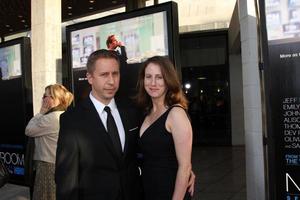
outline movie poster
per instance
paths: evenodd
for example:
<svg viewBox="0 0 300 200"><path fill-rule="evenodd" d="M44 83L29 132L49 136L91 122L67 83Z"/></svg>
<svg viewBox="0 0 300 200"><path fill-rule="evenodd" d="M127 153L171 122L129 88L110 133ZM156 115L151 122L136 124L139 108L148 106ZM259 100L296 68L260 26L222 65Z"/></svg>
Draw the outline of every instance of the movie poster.
<svg viewBox="0 0 300 200"><path fill-rule="evenodd" d="M30 44L29 38L21 38L5 42L0 44L0 66L1 70L0 89L1 96L0 100L1 126L0 154L0 158L7 168L10 173L10 182L25 185L25 163L26 139L24 131L28 121L32 116L32 107L31 94L29 91L31 87Z"/></svg>
<svg viewBox="0 0 300 200"><path fill-rule="evenodd" d="M109 23L96 26L71 32L72 54L72 68L81 68L86 66L87 57L94 51L98 49L107 49L106 39L111 35L115 35L118 40L122 42L126 49L127 58L126 62L129 64L140 63L146 60L146 59L155 55L168 56L168 47L166 19L166 12L155 13L147 15Z"/></svg>
<svg viewBox="0 0 300 200"><path fill-rule="evenodd" d="M128 17L126 13L118 14L113 21L111 18L99 19L98 26L97 23L88 26L89 21L84 23L67 27L69 45L71 56L71 72L73 81L71 87L73 90L75 98L75 104L88 96L91 89L86 77L86 66L89 55L94 51L100 49L115 50L120 60L120 72L121 76L119 89L116 95L116 97L124 102L131 104L136 93L136 86L139 70L145 60L156 55L165 56L170 56L170 48L172 35L177 34L172 29L173 19L169 16L172 16L170 9L160 9L159 6L149 12L136 11L138 14ZM116 48L110 48L111 40L119 44ZM174 20L178 20L176 14L176 18L174 14ZM166 7L173 5L169 3ZM112 35L115 39L111 39ZM149 7L145 9L151 9Z"/></svg>
<svg viewBox="0 0 300 200"><path fill-rule="evenodd" d="M272 121L272 128L273 132L268 134L275 139L275 160L276 188L276 199L281 200L300 200L300 77L300 0L265 0L265 6L266 26L268 49L268 72L264 75L268 77L269 83L269 99L271 112L269 114Z"/></svg>

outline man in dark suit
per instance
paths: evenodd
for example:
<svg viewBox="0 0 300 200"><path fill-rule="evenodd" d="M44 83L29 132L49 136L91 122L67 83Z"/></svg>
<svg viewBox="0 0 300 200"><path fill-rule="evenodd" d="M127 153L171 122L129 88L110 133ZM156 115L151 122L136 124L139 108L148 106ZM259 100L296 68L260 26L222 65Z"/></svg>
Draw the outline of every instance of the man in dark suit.
<svg viewBox="0 0 300 200"><path fill-rule="evenodd" d="M106 42L107 48L108 50L115 51L120 61L120 73L121 77L120 82L120 87L116 96L117 98L122 99L122 102L127 102L127 104L132 104L132 98L136 93L136 85L137 81L138 73L139 70L131 65L129 66L127 63L127 56L126 49L123 43L117 39L115 35L109 35L107 38Z"/></svg>
<svg viewBox="0 0 300 200"><path fill-rule="evenodd" d="M120 75L119 67L120 63L118 57L114 52L106 50L97 50L90 55L87 64L87 78L92 89L88 98L84 100L73 108L62 114L60 121L60 129L57 150L55 179L57 186L57 200L75 200L79 199L92 200L136 200L141 199L139 196L139 171L137 165L136 153L138 132L138 123L137 114L134 109L123 106L118 102L115 101L114 97L119 87ZM113 131L109 122L113 117L114 127L118 130ZM118 133L117 137L112 137L111 132Z"/></svg>
<svg viewBox="0 0 300 200"><path fill-rule="evenodd" d="M116 51L117 54L119 58L120 62L120 66L123 67L127 64L127 56L126 49L122 42L117 40L115 35L109 35L107 38L106 43L108 50Z"/></svg>

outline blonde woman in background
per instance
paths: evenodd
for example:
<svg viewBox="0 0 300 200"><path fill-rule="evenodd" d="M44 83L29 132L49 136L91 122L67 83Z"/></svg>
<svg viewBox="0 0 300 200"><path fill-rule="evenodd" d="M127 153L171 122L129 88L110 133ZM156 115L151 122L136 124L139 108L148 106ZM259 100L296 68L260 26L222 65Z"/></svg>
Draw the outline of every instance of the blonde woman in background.
<svg viewBox="0 0 300 200"><path fill-rule="evenodd" d="M59 119L61 114L66 110L73 100L73 94L66 89L63 85L58 84L54 84L46 87L45 92L42 98L42 105L39 113L34 116L29 122L26 128L25 133L27 136L35 138L35 146L34 157L36 169L36 175L34 185L33 200L54 200L56 195L56 191L54 177L55 168L56 152L59 129Z"/></svg>

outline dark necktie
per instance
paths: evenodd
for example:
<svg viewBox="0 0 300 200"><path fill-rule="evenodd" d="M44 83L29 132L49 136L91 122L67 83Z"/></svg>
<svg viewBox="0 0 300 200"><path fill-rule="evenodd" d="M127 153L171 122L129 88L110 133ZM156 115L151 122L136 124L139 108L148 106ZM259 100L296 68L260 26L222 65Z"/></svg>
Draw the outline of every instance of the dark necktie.
<svg viewBox="0 0 300 200"><path fill-rule="evenodd" d="M119 156L123 155L122 154L122 148L120 139L117 127L114 119L111 113L110 107L106 106L105 107L104 109L107 113L107 123L106 121L107 127L107 131L112 141L114 147Z"/></svg>

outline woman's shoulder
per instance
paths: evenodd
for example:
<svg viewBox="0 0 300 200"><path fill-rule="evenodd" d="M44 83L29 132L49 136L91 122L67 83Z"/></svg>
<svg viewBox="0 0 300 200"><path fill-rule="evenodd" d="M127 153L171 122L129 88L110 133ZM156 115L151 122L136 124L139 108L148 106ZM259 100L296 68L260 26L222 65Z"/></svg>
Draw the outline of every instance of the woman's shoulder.
<svg viewBox="0 0 300 200"><path fill-rule="evenodd" d="M185 126L189 123L189 119L187 115L186 111L182 105L178 104L176 104L169 108L169 113L167 117L166 124L167 130L171 132L175 129L177 130L182 128L180 127L187 127Z"/></svg>
<svg viewBox="0 0 300 200"><path fill-rule="evenodd" d="M54 111L52 112L51 112L47 114L44 115L45 118L54 119L59 119L61 114L65 113L63 112L65 111Z"/></svg>
<svg viewBox="0 0 300 200"><path fill-rule="evenodd" d="M168 116L169 114L168 118L170 117L175 119L182 118L184 116L186 116L186 110L182 105L178 104L175 104L169 107L169 112Z"/></svg>
<svg viewBox="0 0 300 200"><path fill-rule="evenodd" d="M47 114L50 115L58 115L58 116L65 112L66 111L62 111L58 110L59 111L54 111Z"/></svg>
<svg viewBox="0 0 300 200"><path fill-rule="evenodd" d="M186 109L184 108L185 107L180 104L174 104L170 106L169 105L169 109L168 107L170 113L173 112L186 112Z"/></svg>

